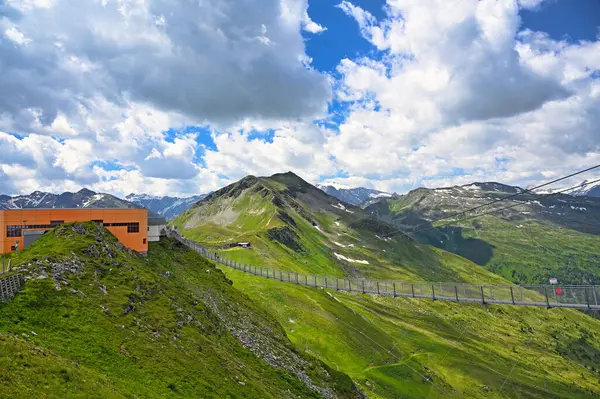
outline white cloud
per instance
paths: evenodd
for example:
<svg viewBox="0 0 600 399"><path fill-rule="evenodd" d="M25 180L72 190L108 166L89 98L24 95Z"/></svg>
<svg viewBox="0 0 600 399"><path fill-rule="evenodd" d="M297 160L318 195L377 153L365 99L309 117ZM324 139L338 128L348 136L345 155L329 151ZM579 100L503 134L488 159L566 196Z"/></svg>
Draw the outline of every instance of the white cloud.
<svg viewBox="0 0 600 399"><path fill-rule="evenodd" d="M225 126L245 118L291 119L320 117L326 112L331 93L330 83L326 76L306 66L302 61L306 56L304 43L300 30L303 23L313 32L324 29L308 19L306 0L288 0L294 12L284 13L279 0L268 0L259 6L249 2L214 0L206 2L180 2L124 0L101 3L64 0L54 4L37 1L10 3L4 8L13 9L11 20L0 23L13 42L28 45L15 47L13 43L0 42L0 52L6 60L0 82L1 91L21 92L20 97L0 100L0 110L12 120L12 126L0 126L8 130L30 130L34 119L27 110L34 110L43 127L51 125L60 112L70 119L91 98L101 97L116 105L126 102L144 103L163 111L179 113L200 124L205 120Z"/></svg>
<svg viewBox="0 0 600 399"><path fill-rule="evenodd" d="M466 0L454 3L443 0L389 0L383 20L345 0L337 6L358 24L361 35L373 45L373 52L358 58L341 60L334 78L313 70L301 32L319 34L329 29L311 20L307 0L269 0L258 7L250 2L219 1L171 3L164 0L107 0L100 2L22 0L11 2L0 10L0 35L11 39L0 41L0 55L4 63L0 91L21 95L0 97L0 131L20 133L0 135L0 192L19 193L41 189L55 191L89 188L123 195L132 192L195 194L208 191L247 174L264 175L292 170L313 183L328 179L345 184L401 192L419 185L434 186L493 180L526 185L600 162L600 41L569 42L552 40L546 33L522 30L518 8L539 8L540 0ZM207 138L183 129L190 125L203 126L212 133L215 148L201 145ZM335 115L325 115L331 97L343 106L334 108Z"/></svg>
<svg viewBox="0 0 600 399"><path fill-rule="evenodd" d="M477 0L457 2L396 0L388 2L385 19L379 22L369 13L345 1L339 6L359 24L362 35L385 55L373 59L343 60L337 68L342 77L336 96L349 104L349 112L336 135L329 140L327 148L341 169L353 179L369 178L378 189L403 191L416 185L465 183L474 179L524 183L546 178L540 172L553 164L562 165L553 169L555 176L570 169L588 165L599 157L598 81L591 78L593 71L598 69L599 42L569 43L552 41L547 35L526 31L519 33L520 20L516 1Z"/></svg>
<svg viewBox="0 0 600 399"><path fill-rule="evenodd" d="M303 29L308 32L315 34L321 33L327 30L327 28L311 20L309 16L307 11L304 12L303 21Z"/></svg>
<svg viewBox="0 0 600 399"><path fill-rule="evenodd" d="M6 29L4 33L7 38L12 41L18 45L25 45L30 43L31 39L26 38L24 34L17 29L17 28L13 26L11 27Z"/></svg>
<svg viewBox="0 0 600 399"><path fill-rule="evenodd" d="M519 0L518 2L521 7L527 9L535 9L539 7L544 1L545 0Z"/></svg>
<svg viewBox="0 0 600 399"><path fill-rule="evenodd" d="M323 147L330 132L312 124L290 123L281 126L275 130L271 141L266 141L260 138L250 138L251 129L240 129L227 132L214 132L213 137L217 149L207 151L204 158L208 169L215 171L235 179L240 178L247 174L253 174L262 176L292 170L308 180L316 182L322 174L336 174L336 168Z"/></svg>

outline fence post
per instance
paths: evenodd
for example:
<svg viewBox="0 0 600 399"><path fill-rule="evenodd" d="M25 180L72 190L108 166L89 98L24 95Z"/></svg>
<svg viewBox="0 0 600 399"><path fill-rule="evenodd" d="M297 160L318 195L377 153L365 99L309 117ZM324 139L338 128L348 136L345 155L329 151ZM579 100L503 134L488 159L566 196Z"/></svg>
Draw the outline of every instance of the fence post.
<svg viewBox="0 0 600 399"><path fill-rule="evenodd" d="M339 280L340 279L336 278L336 291L339 291Z"/></svg>
<svg viewBox="0 0 600 399"><path fill-rule="evenodd" d="M299 284L298 278L298 274L296 271L295 275L296 273L296 284Z"/></svg>
<svg viewBox="0 0 600 399"><path fill-rule="evenodd" d="M432 299L435 301L436 300L435 295L435 291L434 284L432 284Z"/></svg>
<svg viewBox="0 0 600 399"><path fill-rule="evenodd" d="M379 281L377 281L377 294L380 295L380 292Z"/></svg>
<svg viewBox="0 0 600 399"><path fill-rule="evenodd" d="M260 276L264 275L263 274L263 267L260 267Z"/></svg>
<svg viewBox="0 0 600 399"><path fill-rule="evenodd" d="M349 287L349 291L352 292L351 284L351 280L349 279L348 278Z"/></svg>
<svg viewBox="0 0 600 399"><path fill-rule="evenodd" d="M412 297L415 298L414 284L411 283Z"/></svg>
<svg viewBox="0 0 600 399"><path fill-rule="evenodd" d="M510 290L511 294L512 304L515 305L515 301L514 296L513 288L514 287L510 286Z"/></svg>
<svg viewBox="0 0 600 399"><path fill-rule="evenodd" d="M394 298L397 296L396 291L396 284L397 283L393 282L393 292Z"/></svg>
<svg viewBox="0 0 600 399"><path fill-rule="evenodd" d="M313 275L313 286L315 287L317 286L316 279L316 275Z"/></svg>
<svg viewBox="0 0 600 399"><path fill-rule="evenodd" d="M309 276L305 275L305 285L308 286L308 277Z"/></svg>
<svg viewBox="0 0 600 399"><path fill-rule="evenodd" d="M485 304L484 290L483 286L480 286L481 290L482 304Z"/></svg>
<svg viewBox="0 0 600 399"><path fill-rule="evenodd" d="M364 295L365 291L365 283L363 279L362 281L362 292Z"/></svg>
<svg viewBox="0 0 600 399"><path fill-rule="evenodd" d="M328 288L327 277L324 277L325 284L325 288Z"/></svg>
<svg viewBox="0 0 600 399"><path fill-rule="evenodd" d="M548 297L547 288L548 287L544 286L544 290L546 301L547 306L548 310L550 308L549 301Z"/></svg>
<svg viewBox="0 0 600 399"><path fill-rule="evenodd" d="M456 301L459 302L458 291L458 289L456 285L455 286L455 291Z"/></svg>

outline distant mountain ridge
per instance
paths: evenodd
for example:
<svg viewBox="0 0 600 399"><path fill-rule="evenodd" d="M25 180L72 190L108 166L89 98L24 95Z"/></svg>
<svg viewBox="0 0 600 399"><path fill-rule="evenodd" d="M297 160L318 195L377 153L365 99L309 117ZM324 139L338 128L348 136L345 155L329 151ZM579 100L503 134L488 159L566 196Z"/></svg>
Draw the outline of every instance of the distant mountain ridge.
<svg viewBox="0 0 600 399"><path fill-rule="evenodd" d="M19 209L60 208L138 208L143 207L109 194L103 193L98 193L84 188L75 193L69 192L65 192L61 194L56 194L40 191L36 191L28 195L20 195L16 196L0 195L0 210Z"/></svg>
<svg viewBox="0 0 600 399"><path fill-rule="evenodd" d="M572 191L570 194L574 196L583 196L596 197L600 197L600 182L597 182L592 184L586 185L582 187ZM587 180L582 182L582 184L588 183L587 182Z"/></svg>
<svg viewBox="0 0 600 399"><path fill-rule="evenodd" d="M333 183L329 184L317 184L316 187L336 198L349 204L357 206L370 200L378 198L388 198L398 195L377 190L365 188L364 187L350 188Z"/></svg>
<svg viewBox="0 0 600 399"><path fill-rule="evenodd" d="M600 284L600 256L597 249L600 245L600 199L589 196L557 193L551 196L543 196L548 193L526 192L523 188L491 182L478 183L434 189L419 188L396 198L384 198L370 202L364 209L368 213L409 233L421 242L441 248L469 259L514 282L521 283L545 283L551 277L558 278L562 283L577 284ZM442 218L443 222L432 226L431 221ZM480 207L476 212L461 213L476 207ZM483 207L489 202L500 201L492 205ZM491 210L499 211L484 215ZM457 213L461 216L452 219Z"/></svg>
<svg viewBox="0 0 600 399"><path fill-rule="evenodd" d="M155 196L147 194L137 194L131 193L125 197L126 200L147 208L151 211L156 213L168 219L171 219L175 217L192 206L199 201L205 198L208 194L201 194L189 197L185 197Z"/></svg>

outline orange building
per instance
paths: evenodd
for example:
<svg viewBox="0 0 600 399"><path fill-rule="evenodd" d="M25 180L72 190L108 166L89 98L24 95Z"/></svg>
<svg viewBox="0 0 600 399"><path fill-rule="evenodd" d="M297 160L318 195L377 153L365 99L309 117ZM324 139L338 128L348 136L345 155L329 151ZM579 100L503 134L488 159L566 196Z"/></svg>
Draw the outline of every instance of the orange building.
<svg viewBox="0 0 600 399"><path fill-rule="evenodd" d="M64 223L74 222L95 221L102 224L126 247L139 252L148 252L148 209L97 209L85 208L83 209L34 209L0 210L0 254L23 249L46 231Z"/></svg>

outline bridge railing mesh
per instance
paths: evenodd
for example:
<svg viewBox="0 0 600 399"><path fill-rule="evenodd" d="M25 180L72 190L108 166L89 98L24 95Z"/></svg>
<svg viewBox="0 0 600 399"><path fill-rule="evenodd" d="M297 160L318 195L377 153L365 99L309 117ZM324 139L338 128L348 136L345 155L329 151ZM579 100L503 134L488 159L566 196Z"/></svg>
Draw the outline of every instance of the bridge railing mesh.
<svg viewBox="0 0 600 399"><path fill-rule="evenodd" d="M283 282L335 290L392 296L461 302L477 302L485 304L501 304L533 306L559 307L600 310L600 286L588 285L513 285L509 284L501 285L437 282L414 282L406 281L361 279L336 276L325 276L310 274L306 274L247 264L225 257L216 252L208 250L200 245L171 232L172 236L190 248L214 261L241 271L259 276Z"/></svg>

